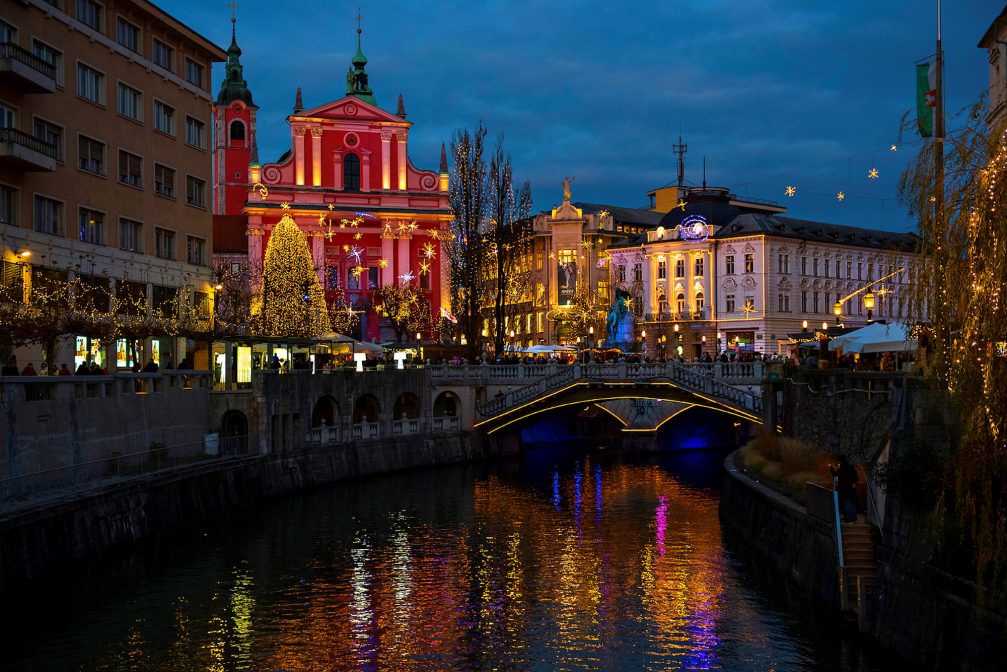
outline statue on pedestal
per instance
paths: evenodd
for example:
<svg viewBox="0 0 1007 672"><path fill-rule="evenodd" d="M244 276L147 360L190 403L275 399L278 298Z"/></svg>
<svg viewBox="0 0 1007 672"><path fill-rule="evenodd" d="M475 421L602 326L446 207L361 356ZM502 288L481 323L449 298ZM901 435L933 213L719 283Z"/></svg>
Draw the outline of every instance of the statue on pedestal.
<svg viewBox="0 0 1007 672"><path fill-rule="evenodd" d="M633 346L633 317L628 308L629 293L621 288L615 288L615 298L606 319L606 347L628 350Z"/></svg>

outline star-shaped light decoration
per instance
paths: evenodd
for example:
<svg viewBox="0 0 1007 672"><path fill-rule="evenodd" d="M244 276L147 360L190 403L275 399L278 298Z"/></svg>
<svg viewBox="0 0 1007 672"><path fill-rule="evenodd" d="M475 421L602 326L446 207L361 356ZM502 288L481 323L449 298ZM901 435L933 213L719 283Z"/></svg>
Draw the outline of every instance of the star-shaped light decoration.
<svg viewBox="0 0 1007 672"><path fill-rule="evenodd" d="M419 265L420 269L420 274L422 275L429 274L430 266L429 262L421 261Z"/></svg>
<svg viewBox="0 0 1007 672"><path fill-rule="evenodd" d="M841 202L845 199L845 193L841 191L837 193L837 200Z"/></svg>
<svg viewBox="0 0 1007 672"><path fill-rule="evenodd" d="M434 240L438 240L439 238L439 231L437 230L433 230L429 231L429 236Z"/></svg>
<svg viewBox="0 0 1007 672"><path fill-rule="evenodd" d="M877 169L872 167L868 172L868 177L871 179L876 179L879 177L879 173Z"/></svg>
<svg viewBox="0 0 1007 672"><path fill-rule="evenodd" d="M363 234L360 232L358 232L354 234L354 240L359 240L361 239Z"/></svg>
<svg viewBox="0 0 1007 672"><path fill-rule="evenodd" d="M789 197L793 197L796 193L796 189L797 188L792 185L788 185L785 190L785 194Z"/></svg>
<svg viewBox="0 0 1007 672"><path fill-rule="evenodd" d="M380 260L379 258L378 264L380 268L387 268L389 264L389 259L385 258L381 258Z"/></svg>
<svg viewBox="0 0 1007 672"><path fill-rule="evenodd" d="M328 203L328 209L331 211L335 210L334 209L334 205L330 203L329 205Z"/></svg>
<svg viewBox="0 0 1007 672"><path fill-rule="evenodd" d="M876 290L875 294L878 299L881 299L888 295L892 293L892 289L888 286L883 285Z"/></svg>
<svg viewBox="0 0 1007 672"><path fill-rule="evenodd" d="M591 240L587 239L582 241L581 245L585 249L589 250L593 248L593 244Z"/></svg>
<svg viewBox="0 0 1007 672"><path fill-rule="evenodd" d="M350 247L344 245L344 250L348 250L348 256L353 257L358 264L361 262L361 258L363 253L363 250L354 245L355 246Z"/></svg>
<svg viewBox="0 0 1007 672"><path fill-rule="evenodd" d="M423 255L429 259L433 259L436 255L436 251L435 246L431 243L425 243L423 247Z"/></svg>
<svg viewBox="0 0 1007 672"><path fill-rule="evenodd" d="M409 231L415 231L418 227L417 222L413 221L408 224L408 227L407 227Z"/></svg>
<svg viewBox="0 0 1007 672"><path fill-rule="evenodd" d="M346 220L341 220L339 224L339 229L345 229L346 227Z"/></svg>
<svg viewBox="0 0 1007 672"><path fill-rule="evenodd" d="M399 280L403 283L407 283L411 282L415 280L415 276L412 271L408 271L403 274L398 276Z"/></svg>
<svg viewBox="0 0 1007 672"><path fill-rule="evenodd" d="M549 259L551 259L551 260L556 258L555 256L555 252L550 252L548 255Z"/></svg>
<svg viewBox="0 0 1007 672"><path fill-rule="evenodd" d="M890 151L897 151L897 146L894 144L893 143L890 147Z"/></svg>
<svg viewBox="0 0 1007 672"><path fill-rule="evenodd" d="M742 305L741 309L743 313L747 316L749 316L755 313L759 312L752 303L746 303Z"/></svg>
<svg viewBox="0 0 1007 672"><path fill-rule="evenodd" d="M685 200L681 199L680 200L676 205L675 207L679 208L684 212L685 208L687 204Z"/></svg>
<svg viewBox="0 0 1007 672"><path fill-rule="evenodd" d="M351 273L352 273L354 277L359 278L365 270L365 268L359 265L357 265L351 269Z"/></svg>
<svg viewBox="0 0 1007 672"><path fill-rule="evenodd" d="M281 202L280 206L282 210L286 211L290 210L290 206L291 207L289 202L283 201L285 202Z"/></svg>
<svg viewBox="0 0 1007 672"><path fill-rule="evenodd" d="M343 244L342 248L344 252L349 252L350 248L351 247L347 244Z"/></svg>

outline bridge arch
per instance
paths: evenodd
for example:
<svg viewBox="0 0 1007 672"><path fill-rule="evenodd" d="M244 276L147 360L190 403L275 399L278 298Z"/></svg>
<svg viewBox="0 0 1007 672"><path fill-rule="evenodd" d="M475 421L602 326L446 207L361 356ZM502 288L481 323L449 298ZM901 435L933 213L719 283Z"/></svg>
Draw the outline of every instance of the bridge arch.
<svg viewBox="0 0 1007 672"><path fill-rule="evenodd" d="M455 417L460 416L461 410L461 401L457 394L448 390L438 394L434 402L432 411L433 417Z"/></svg>
<svg viewBox="0 0 1007 672"><path fill-rule="evenodd" d="M220 426L220 445L222 454L233 454L247 452L249 428L247 417L240 411L232 409L222 414Z"/></svg>
<svg viewBox="0 0 1007 672"><path fill-rule="evenodd" d="M406 419L418 419L420 410L420 402L416 395L410 392L404 392L397 397L393 409L393 419L397 420Z"/></svg>
<svg viewBox="0 0 1007 672"><path fill-rule="evenodd" d="M356 399L353 410L352 423L357 424L363 422L368 422L372 423L378 421L380 410L380 404L377 398L373 395L368 393L362 395Z"/></svg>
<svg viewBox="0 0 1007 672"><path fill-rule="evenodd" d="M324 425L331 427L340 424L339 404L331 395L324 395L317 401L312 410L311 423L311 428L316 428Z"/></svg>

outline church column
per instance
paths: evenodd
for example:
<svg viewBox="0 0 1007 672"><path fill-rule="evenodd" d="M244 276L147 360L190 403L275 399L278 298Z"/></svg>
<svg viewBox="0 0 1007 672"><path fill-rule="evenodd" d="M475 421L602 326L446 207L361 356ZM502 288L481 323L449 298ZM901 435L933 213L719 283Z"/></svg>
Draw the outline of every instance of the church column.
<svg viewBox="0 0 1007 672"><path fill-rule="evenodd" d="M295 141L295 179L296 185L301 186L305 185L304 164L304 137L306 130L304 127L294 127Z"/></svg>
<svg viewBox="0 0 1007 672"><path fill-rule="evenodd" d="M318 274L319 280L322 286L323 290L326 288L324 243L326 239L319 233L314 233L310 239L313 262Z"/></svg>
<svg viewBox="0 0 1007 672"><path fill-rule="evenodd" d="M396 260L397 276L400 276L411 271L410 244L411 236L405 235L398 239Z"/></svg>
<svg viewBox="0 0 1007 672"><path fill-rule="evenodd" d="M361 192L369 192L371 189L371 151L364 149L360 149L361 159Z"/></svg>
<svg viewBox="0 0 1007 672"><path fill-rule="evenodd" d="M247 224L248 260L251 269L258 269L260 273L250 273L252 288L253 292L257 293L261 289L261 267L264 260L263 253L263 234L262 219L261 215L249 215Z"/></svg>
<svg viewBox="0 0 1007 672"><path fill-rule="evenodd" d="M334 189L339 190L343 189L343 150L335 150L333 159L334 177Z"/></svg>
<svg viewBox="0 0 1007 672"><path fill-rule="evenodd" d="M319 127L311 127L312 145L312 185L317 187L321 186L321 179L322 175L321 166L321 141L323 129Z"/></svg>
<svg viewBox="0 0 1007 672"><path fill-rule="evenodd" d="M398 189L403 191L407 189L407 132L403 130L396 131L397 146Z"/></svg>
<svg viewBox="0 0 1007 672"><path fill-rule="evenodd" d="M392 135L392 130L381 130L381 137L382 167L382 189L387 190L391 189L391 184L390 173L391 169L390 160L390 142Z"/></svg>
<svg viewBox="0 0 1007 672"><path fill-rule="evenodd" d="M391 262L394 255L393 251L394 239L389 236L383 235L381 239L381 256L389 262L386 266L380 269L380 281L382 286L390 285L394 284L394 268Z"/></svg>

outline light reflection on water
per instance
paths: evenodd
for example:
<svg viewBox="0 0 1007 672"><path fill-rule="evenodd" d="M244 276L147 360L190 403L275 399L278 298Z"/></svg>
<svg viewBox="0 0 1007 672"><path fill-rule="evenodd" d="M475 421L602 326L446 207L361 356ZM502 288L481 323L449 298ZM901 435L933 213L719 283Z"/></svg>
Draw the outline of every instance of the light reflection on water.
<svg viewBox="0 0 1007 672"><path fill-rule="evenodd" d="M456 467L371 479L244 510L167 539L159 548L103 565L90 577L55 587L52 595L35 595L7 611L5 661L12 670L284 670L288 671L581 670L881 670L864 652L792 619L767 598L722 544L715 489L691 485L695 463L677 471L675 465L606 463L594 454L554 466ZM719 469L720 455L709 455L706 470ZM55 617L48 600L62 603Z"/></svg>

